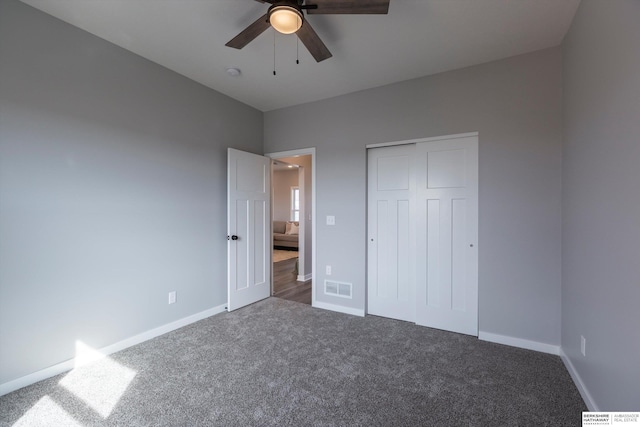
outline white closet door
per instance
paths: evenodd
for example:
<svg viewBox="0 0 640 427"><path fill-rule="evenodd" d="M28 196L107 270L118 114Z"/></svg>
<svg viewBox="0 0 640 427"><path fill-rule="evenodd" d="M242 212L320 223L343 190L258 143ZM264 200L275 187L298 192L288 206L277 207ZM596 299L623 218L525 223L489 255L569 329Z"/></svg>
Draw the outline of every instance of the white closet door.
<svg viewBox="0 0 640 427"><path fill-rule="evenodd" d="M463 136L428 140L413 144L371 149L368 153L368 309L368 313L417 323L421 325L477 336L478 332L478 143L477 136Z"/></svg>
<svg viewBox="0 0 640 427"><path fill-rule="evenodd" d="M415 322L414 276L415 234L413 217L414 213L412 197L416 183L412 173L413 155L416 146L407 145L368 150L368 163L369 167L368 182L368 313L381 316Z"/></svg>
<svg viewBox="0 0 640 427"><path fill-rule="evenodd" d="M477 336L478 332L478 260L477 251L478 229L478 151L477 136L462 138L419 143L416 147L416 166L417 253L416 324Z"/></svg>

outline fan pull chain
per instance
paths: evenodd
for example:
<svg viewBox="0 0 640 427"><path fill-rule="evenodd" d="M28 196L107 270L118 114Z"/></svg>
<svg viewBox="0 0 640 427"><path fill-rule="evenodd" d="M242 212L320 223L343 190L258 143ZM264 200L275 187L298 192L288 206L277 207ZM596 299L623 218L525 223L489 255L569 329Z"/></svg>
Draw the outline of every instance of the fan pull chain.
<svg viewBox="0 0 640 427"><path fill-rule="evenodd" d="M273 33L273 74L275 77L276 73L276 60L275 43L275 36L276 38L275 32L276 32L274 28Z"/></svg>
<svg viewBox="0 0 640 427"><path fill-rule="evenodd" d="M296 37L296 64L299 64L299 39L300 38Z"/></svg>

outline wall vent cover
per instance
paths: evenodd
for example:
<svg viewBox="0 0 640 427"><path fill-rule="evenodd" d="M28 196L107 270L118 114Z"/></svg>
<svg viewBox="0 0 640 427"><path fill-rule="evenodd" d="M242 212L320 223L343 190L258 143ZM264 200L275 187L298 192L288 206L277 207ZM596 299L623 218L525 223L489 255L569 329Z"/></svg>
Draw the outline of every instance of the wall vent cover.
<svg viewBox="0 0 640 427"><path fill-rule="evenodd" d="M340 297L345 298L352 299L352 283L324 280L324 293L328 295Z"/></svg>

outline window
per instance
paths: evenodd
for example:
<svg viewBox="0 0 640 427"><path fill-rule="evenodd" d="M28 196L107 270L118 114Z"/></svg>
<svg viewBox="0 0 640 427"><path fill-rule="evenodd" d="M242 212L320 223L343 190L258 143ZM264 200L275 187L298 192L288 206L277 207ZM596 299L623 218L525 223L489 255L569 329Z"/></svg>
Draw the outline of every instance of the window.
<svg viewBox="0 0 640 427"><path fill-rule="evenodd" d="M300 221L300 194L299 187L291 187L291 208L290 221Z"/></svg>

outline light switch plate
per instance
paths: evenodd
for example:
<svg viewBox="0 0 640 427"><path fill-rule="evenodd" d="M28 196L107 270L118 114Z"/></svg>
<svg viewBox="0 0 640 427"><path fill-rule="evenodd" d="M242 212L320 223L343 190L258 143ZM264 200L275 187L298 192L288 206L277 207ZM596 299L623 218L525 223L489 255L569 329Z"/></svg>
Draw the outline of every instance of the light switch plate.
<svg viewBox="0 0 640 427"><path fill-rule="evenodd" d="M326 224L329 225L335 225L335 216L331 215L328 215L326 218Z"/></svg>

